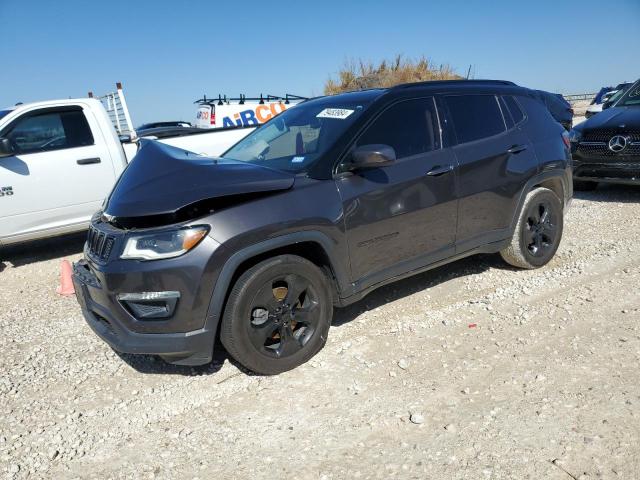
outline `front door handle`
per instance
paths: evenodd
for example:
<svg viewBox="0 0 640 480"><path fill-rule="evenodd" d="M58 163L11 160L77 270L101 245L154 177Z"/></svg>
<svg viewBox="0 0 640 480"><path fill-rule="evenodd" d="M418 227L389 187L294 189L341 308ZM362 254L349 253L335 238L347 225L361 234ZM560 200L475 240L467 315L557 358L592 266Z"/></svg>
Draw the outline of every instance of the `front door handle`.
<svg viewBox="0 0 640 480"><path fill-rule="evenodd" d="M507 153L512 154L517 154L522 152L526 150L527 149L527 145L515 145L513 146L507 150Z"/></svg>
<svg viewBox="0 0 640 480"><path fill-rule="evenodd" d="M91 158L81 159L77 160L77 164L80 165L84 165L101 163L101 159L98 157L94 157L96 158Z"/></svg>
<svg viewBox="0 0 640 480"><path fill-rule="evenodd" d="M439 165L435 166L426 173L427 176L439 176L450 172L454 169L453 165L448 165L442 166Z"/></svg>

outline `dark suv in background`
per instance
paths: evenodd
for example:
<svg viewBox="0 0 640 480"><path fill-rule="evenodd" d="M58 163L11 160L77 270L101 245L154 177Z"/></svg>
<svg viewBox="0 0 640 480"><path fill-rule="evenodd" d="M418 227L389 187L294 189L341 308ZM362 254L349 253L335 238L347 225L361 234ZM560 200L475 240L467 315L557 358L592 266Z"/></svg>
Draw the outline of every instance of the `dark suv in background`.
<svg viewBox="0 0 640 480"><path fill-rule="evenodd" d="M576 126L570 133L574 166L574 187L578 190L594 190L599 182L626 184L640 184L640 80L638 80L616 101L615 106L606 109Z"/></svg>
<svg viewBox="0 0 640 480"><path fill-rule="evenodd" d="M194 365L210 362L217 335L230 355L250 370L270 375L294 368L312 357L326 342L334 308L353 303L379 286L473 254L499 252L509 264L522 268L540 268L553 258L562 236L564 210L572 195L568 135L530 91L505 81L446 81L411 84L317 98L297 105L264 124L218 158L208 158L148 140L116 184L103 210L94 216L83 259L74 266L74 284L84 315L93 331L120 352L158 354L171 363Z"/></svg>

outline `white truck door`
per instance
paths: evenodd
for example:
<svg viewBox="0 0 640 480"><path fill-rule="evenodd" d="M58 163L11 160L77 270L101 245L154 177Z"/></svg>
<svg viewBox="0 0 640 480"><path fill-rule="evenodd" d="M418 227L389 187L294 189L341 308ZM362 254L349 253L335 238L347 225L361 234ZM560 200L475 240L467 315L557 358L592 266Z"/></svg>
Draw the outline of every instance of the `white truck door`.
<svg viewBox="0 0 640 480"><path fill-rule="evenodd" d="M0 132L0 137L8 138L15 155L0 159L0 188L10 189L11 195L0 196L0 238L4 244L44 236L49 232L53 234L77 230L83 228L108 194L116 179L111 156L97 121L89 111L87 116L81 106L63 106L37 109L27 112L13 121Z"/></svg>

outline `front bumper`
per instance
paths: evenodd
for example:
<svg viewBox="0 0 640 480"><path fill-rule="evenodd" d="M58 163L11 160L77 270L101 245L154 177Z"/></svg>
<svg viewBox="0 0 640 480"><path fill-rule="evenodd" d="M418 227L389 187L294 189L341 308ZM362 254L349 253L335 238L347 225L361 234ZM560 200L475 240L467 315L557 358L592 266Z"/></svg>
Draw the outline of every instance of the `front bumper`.
<svg viewBox="0 0 640 480"><path fill-rule="evenodd" d="M640 158L635 162L623 162L599 161L591 159L583 161L574 159L574 179L584 181L588 181L623 184L640 184Z"/></svg>
<svg viewBox="0 0 640 480"><path fill-rule="evenodd" d="M146 262L114 260L102 263L94 259L89 249L85 246L85 258L73 265L73 281L77 298L86 321L95 333L115 350L122 353L159 355L169 363L185 365L201 365L211 362L217 323L208 313L217 272L211 270L211 257L218 244L213 239L208 237L190 253L178 258ZM118 294L162 291L175 291L181 294L169 318L153 319L136 318L130 309L118 298Z"/></svg>
<svg viewBox="0 0 640 480"><path fill-rule="evenodd" d="M617 153L611 151L608 146L607 136L601 135L596 141L582 142L572 145L573 169L573 176L575 180L627 184L640 184L640 142L630 141L629 145L621 152Z"/></svg>
<svg viewBox="0 0 640 480"><path fill-rule="evenodd" d="M133 332L124 327L110 312L91 298L88 285L81 280L78 270L86 267L80 263L74 265L74 272L73 281L77 298L86 321L94 332L115 350L122 353L141 354L156 354L161 356L170 363L185 365L201 365L211 362L215 332L205 328L192 332L170 334L166 333L161 334L139 333Z"/></svg>

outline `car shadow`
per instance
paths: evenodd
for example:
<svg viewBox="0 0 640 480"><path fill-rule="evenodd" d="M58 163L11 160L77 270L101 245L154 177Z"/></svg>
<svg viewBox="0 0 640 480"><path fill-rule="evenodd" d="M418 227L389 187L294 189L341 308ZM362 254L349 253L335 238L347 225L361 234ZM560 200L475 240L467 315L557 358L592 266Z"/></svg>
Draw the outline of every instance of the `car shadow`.
<svg viewBox="0 0 640 480"><path fill-rule="evenodd" d="M574 191L574 198L582 200L587 200L603 202L626 203L637 203L640 199L640 185L624 185L600 183L596 190L588 191Z"/></svg>
<svg viewBox="0 0 640 480"><path fill-rule="evenodd" d="M332 325L339 327L350 322L365 312L373 310L388 303L395 301L457 278L481 273L492 268L511 270L517 269L507 264L496 254L478 254L457 261L393 283L376 289L361 300L349 306L335 309Z"/></svg>
<svg viewBox="0 0 640 480"><path fill-rule="evenodd" d="M127 354L114 351L122 360L139 373L150 374L175 375L188 376L210 375L218 373L227 360L231 360L221 344L216 344L211 362L207 364L199 366L186 366L169 364L157 355ZM232 363L237 366L235 362Z"/></svg>
<svg viewBox="0 0 640 480"><path fill-rule="evenodd" d="M86 239L86 231L66 235L12 245L0 248L0 273L9 266L18 267L33 263L35 263L77 254L82 252L84 243Z"/></svg>

